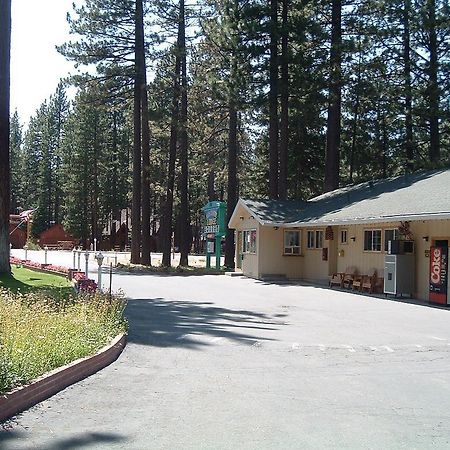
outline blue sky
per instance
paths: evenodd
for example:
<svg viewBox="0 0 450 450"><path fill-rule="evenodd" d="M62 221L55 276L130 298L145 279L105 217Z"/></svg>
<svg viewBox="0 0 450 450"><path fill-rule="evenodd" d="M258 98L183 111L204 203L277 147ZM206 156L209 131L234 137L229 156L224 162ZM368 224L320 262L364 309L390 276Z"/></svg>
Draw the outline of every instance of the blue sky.
<svg viewBox="0 0 450 450"><path fill-rule="evenodd" d="M22 123L26 123L43 101L49 97L55 90L59 80L73 70L73 65L65 60L65 58L57 53L55 46L69 40L69 29L66 20L66 13L72 10L72 0L12 0L12 37L11 60L11 112L17 109Z"/></svg>

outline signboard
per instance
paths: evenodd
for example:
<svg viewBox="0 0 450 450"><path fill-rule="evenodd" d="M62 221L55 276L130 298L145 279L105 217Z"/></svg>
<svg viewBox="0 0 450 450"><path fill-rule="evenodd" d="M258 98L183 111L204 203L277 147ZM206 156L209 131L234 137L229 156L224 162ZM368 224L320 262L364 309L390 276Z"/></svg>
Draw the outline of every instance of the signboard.
<svg viewBox="0 0 450 450"><path fill-rule="evenodd" d="M219 201L209 201L202 209L203 213L202 235L206 242L206 267L211 268L211 257L215 256L216 269L220 269L221 257L221 242L226 233L226 225L225 221L226 217L226 203Z"/></svg>
<svg viewBox="0 0 450 450"><path fill-rule="evenodd" d="M215 253L215 245L214 241L207 241L207 252L208 254L212 254Z"/></svg>
<svg viewBox="0 0 450 450"><path fill-rule="evenodd" d="M204 221L202 229L202 234L205 235L209 234L220 235L225 235L226 229L225 225L226 203L217 201L213 201L205 205L202 209L204 213Z"/></svg>
<svg viewBox="0 0 450 450"><path fill-rule="evenodd" d="M430 247L430 260L429 283L429 301L432 302L447 305L447 294L448 272L448 248L442 247Z"/></svg>

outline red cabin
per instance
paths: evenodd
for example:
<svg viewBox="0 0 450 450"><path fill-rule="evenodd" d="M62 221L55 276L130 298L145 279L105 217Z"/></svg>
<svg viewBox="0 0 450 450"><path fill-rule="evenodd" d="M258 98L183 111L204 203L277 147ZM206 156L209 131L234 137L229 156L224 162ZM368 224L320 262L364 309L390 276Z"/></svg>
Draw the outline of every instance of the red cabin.
<svg viewBox="0 0 450 450"><path fill-rule="evenodd" d="M60 224L56 224L51 227L40 234L38 242L41 247L46 246L50 248L55 248L63 250L70 250L79 243L79 240L75 238L71 235L65 231L64 227Z"/></svg>

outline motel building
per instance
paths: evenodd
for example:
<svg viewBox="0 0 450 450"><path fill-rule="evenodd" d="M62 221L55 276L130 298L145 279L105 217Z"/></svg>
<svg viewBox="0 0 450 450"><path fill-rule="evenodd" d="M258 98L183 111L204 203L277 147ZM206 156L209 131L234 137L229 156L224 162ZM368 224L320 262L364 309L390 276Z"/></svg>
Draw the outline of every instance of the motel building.
<svg viewBox="0 0 450 450"><path fill-rule="evenodd" d="M439 304L450 304L449 278L447 274L450 236L450 169L412 174L345 187L305 201L254 200L239 199L228 226L236 231L236 269L246 276L262 280L276 280L289 279L355 290L410 297Z"/></svg>

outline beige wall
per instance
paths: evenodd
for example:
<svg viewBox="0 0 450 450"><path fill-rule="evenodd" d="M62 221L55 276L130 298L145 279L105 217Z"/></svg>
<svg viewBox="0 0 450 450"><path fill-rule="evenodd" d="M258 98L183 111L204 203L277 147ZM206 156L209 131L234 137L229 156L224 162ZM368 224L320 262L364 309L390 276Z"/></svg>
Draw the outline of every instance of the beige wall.
<svg viewBox="0 0 450 450"><path fill-rule="evenodd" d="M276 229L271 226L260 226L259 269L261 275L285 275L291 279L302 279L303 256L283 255L284 247L284 232L282 228Z"/></svg>
<svg viewBox="0 0 450 450"><path fill-rule="evenodd" d="M258 265L259 255L259 247L260 239L259 224L254 218L250 218L247 212L242 211L242 216L240 216L245 218L240 221L238 231L242 231L255 229L257 230L256 241L256 254L247 253L243 254L242 265L242 271L244 275L254 278L260 278L260 273ZM240 255L241 249L236 249Z"/></svg>
<svg viewBox="0 0 450 450"><path fill-rule="evenodd" d="M325 227L301 228L301 256L283 256L283 228L276 229L272 226L260 226L256 220L243 213L244 219L239 221L237 231L257 229L257 254L245 254L242 263L242 270L245 275L256 278L266 275L280 274L292 279L302 279L314 282L325 283L334 272L345 272L347 267L356 266L360 274L368 274L372 268L376 268L379 277L384 277L384 230L398 228L400 222L361 225L333 226L334 239L329 241L324 239L323 246L328 248L328 261L322 261L322 249L307 249L307 230L323 230L325 235ZM425 254L434 243L435 239L450 239L450 220L435 220L431 221L410 221L410 227L415 243L415 297L424 300L428 300L428 286L429 258ZM364 229L382 229L382 252L364 252ZM343 228L347 230L347 244L341 244L340 239L340 232ZM423 240L423 236L429 236L428 242ZM241 250L236 249L237 256Z"/></svg>
<svg viewBox="0 0 450 450"><path fill-rule="evenodd" d="M328 281L330 255L328 255L328 261L322 261L322 249L307 249L307 232L319 230L323 231L324 236L323 244L323 248L328 248L330 244L330 241L325 240L325 227L309 227L307 228L302 228L302 251L305 260L303 274L303 278L308 281L320 283L327 283ZM330 250L328 250L329 254Z"/></svg>
<svg viewBox="0 0 450 450"><path fill-rule="evenodd" d="M382 250L384 247L384 236L383 229L388 228L390 229L398 227L398 224L378 224L374 225L359 225L341 226L337 227L336 239L338 252L337 263L337 272L345 272L348 267L355 266L358 270L360 274L367 274L373 268L377 269L378 276L383 276L384 266L384 252L364 252L363 248L364 242L364 230L369 229L382 229ZM343 229L347 230L347 244L340 244L340 233ZM355 238L354 242L351 237Z"/></svg>
<svg viewBox="0 0 450 450"><path fill-rule="evenodd" d="M345 255L337 257L337 272L344 272L347 267L352 266L356 266L361 274L368 273L372 267L377 269L378 276L383 277L384 271L384 230L399 227L399 222L392 223L382 223L374 225L351 225L347 227L338 226L337 243L338 252L343 251ZM415 280L415 297L424 300L428 300L428 287L429 257L425 256L425 251L430 249L433 244L435 239L446 239L450 240L450 220L436 220L432 221L410 221L410 227L415 244L415 261L416 265ZM382 229L382 252L364 252L363 247L364 229L379 229ZM348 229L348 245L340 244L340 230ZM429 237L428 243L423 240L424 235ZM353 235L355 237L355 241L350 240Z"/></svg>

